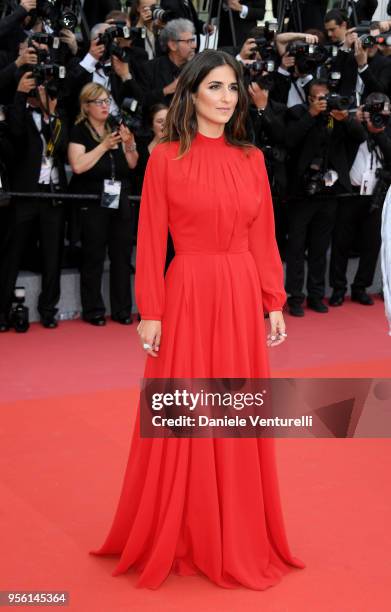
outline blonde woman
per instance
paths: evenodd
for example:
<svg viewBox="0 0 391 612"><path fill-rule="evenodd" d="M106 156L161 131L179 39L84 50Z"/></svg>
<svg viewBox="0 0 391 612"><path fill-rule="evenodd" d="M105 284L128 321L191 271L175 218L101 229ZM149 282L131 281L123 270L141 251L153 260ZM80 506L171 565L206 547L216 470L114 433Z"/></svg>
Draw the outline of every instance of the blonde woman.
<svg viewBox="0 0 391 612"><path fill-rule="evenodd" d="M99 84L89 83L82 90L80 96L80 113L71 134L68 155L73 174L70 187L74 193L102 195L101 200L82 200L80 206L82 251L81 280L81 296L83 319L91 324L99 326L105 325L105 306L101 291L101 286L104 262L107 249L110 261L110 290L111 316L113 320L126 325L132 323L131 311L132 307L130 282L131 268L132 232L134 220L134 213L127 196L131 193L130 170L136 166L138 158L134 136L123 124L113 130L109 123L110 92Z"/></svg>

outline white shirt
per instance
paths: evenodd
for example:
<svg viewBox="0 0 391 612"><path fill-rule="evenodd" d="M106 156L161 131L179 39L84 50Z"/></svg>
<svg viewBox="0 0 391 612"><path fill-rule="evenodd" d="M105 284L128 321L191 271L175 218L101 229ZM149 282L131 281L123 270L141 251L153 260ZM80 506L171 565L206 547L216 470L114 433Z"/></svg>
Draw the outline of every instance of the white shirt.
<svg viewBox="0 0 391 612"><path fill-rule="evenodd" d="M34 110L32 113L32 117L36 126L38 131L39 131L43 146L40 174L39 178L38 183L41 184L49 185L50 183L55 184L59 184L59 179L58 170L53 164L53 158L46 156L46 152L47 144L46 140L42 132L42 115Z"/></svg>
<svg viewBox="0 0 391 612"><path fill-rule="evenodd" d="M377 167L381 167L382 154L378 146L376 149L376 153L369 151L367 140L360 145L350 172L350 181L353 186L361 186L364 173L369 170L375 171Z"/></svg>
<svg viewBox="0 0 391 612"><path fill-rule="evenodd" d="M289 92L288 96L287 107L289 108L296 105L306 103L306 93L304 87L313 79L313 75L307 75L304 77L300 77L294 82L292 81ZM278 71L282 75L292 77L291 73L280 67L279 66Z"/></svg>

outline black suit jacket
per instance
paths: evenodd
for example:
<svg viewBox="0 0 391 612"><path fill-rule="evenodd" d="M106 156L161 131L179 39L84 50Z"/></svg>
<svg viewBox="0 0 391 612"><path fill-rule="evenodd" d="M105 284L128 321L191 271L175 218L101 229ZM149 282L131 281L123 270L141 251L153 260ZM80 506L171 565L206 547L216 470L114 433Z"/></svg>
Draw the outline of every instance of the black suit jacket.
<svg viewBox="0 0 391 612"><path fill-rule="evenodd" d="M12 190L24 192L36 192L40 173L43 148L43 143L32 116L32 112L27 107L27 94L16 92L13 103L8 110L9 133L15 152L15 160L10 169L10 186ZM60 188L66 188L67 183L65 175L64 162L66 158L68 139L68 131L66 119L60 113L61 131L55 145L53 157L55 165L59 170ZM55 120L51 118L51 125L54 126Z"/></svg>
<svg viewBox="0 0 391 612"><path fill-rule="evenodd" d="M328 0L306 0L300 4L300 10L302 25L302 31L313 28L318 29L322 31L324 28L324 16L327 10ZM278 0L273 0L273 12L276 20L278 16ZM288 29L292 29L289 26Z"/></svg>
<svg viewBox="0 0 391 612"><path fill-rule="evenodd" d="M356 153L360 144L366 140L366 132L363 126L357 121L351 118L345 121L334 121L332 132L327 137L327 129L323 117L311 117L307 105L298 105L288 109L288 119L286 129L286 146L291 152L291 158L290 169L291 173L290 194L295 195L302 194L302 183L303 177L313 160L320 157L324 159L327 155L327 168L333 168L338 174L337 189L341 192L351 192L351 184L349 174ZM326 150L327 139L329 144Z"/></svg>
<svg viewBox="0 0 391 612"><path fill-rule="evenodd" d="M256 26L258 20L263 20L265 12L265 0L242 0L241 4L248 6L248 13L245 19L240 19L238 11L231 11L236 39L236 45L241 47L248 36L249 32ZM220 16L219 39L218 46L232 46L233 42L229 16L229 12L225 10L223 5ZM216 16L218 8L218 0L213 0L212 16Z"/></svg>
<svg viewBox="0 0 391 612"><path fill-rule="evenodd" d="M173 82L179 76L180 68L173 63L166 54L145 63L143 74L140 84L143 90L143 105L148 107L156 103L160 103L169 104L173 96L171 95L165 96L163 92L163 88Z"/></svg>

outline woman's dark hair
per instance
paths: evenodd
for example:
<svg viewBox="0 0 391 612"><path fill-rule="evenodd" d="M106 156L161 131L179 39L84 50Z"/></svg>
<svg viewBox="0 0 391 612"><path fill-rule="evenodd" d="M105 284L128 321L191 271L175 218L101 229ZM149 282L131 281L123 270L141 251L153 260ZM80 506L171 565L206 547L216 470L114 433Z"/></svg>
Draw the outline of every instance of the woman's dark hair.
<svg viewBox="0 0 391 612"><path fill-rule="evenodd" d="M179 158L189 151L192 142L198 130L195 107L193 101L193 94L197 92L199 85L213 69L227 65L234 71L238 86L238 102L231 118L225 126L225 136L228 143L240 147L248 149L253 146L247 140L245 127L248 105L248 95L243 81L241 65L230 55L221 51L205 50L194 57L181 71L175 93L168 112L165 127L165 134L161 142L179 141Z"/></svg>
<svg viewBox="0 0 391 612"><path fill-rule="evenodd" d="M162 110L168 110L168 106L162 103L157 103L153 105L148 109L147 117L147 121L148 127L152 128L153 120L155 115Z"/></svg>

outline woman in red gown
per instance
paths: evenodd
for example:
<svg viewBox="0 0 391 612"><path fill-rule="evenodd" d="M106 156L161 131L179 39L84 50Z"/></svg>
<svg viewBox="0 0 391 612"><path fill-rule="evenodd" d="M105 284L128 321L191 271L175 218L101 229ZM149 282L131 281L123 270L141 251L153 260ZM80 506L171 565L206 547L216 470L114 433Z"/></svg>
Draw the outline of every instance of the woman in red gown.
<svg viewBox="0 0 391 612"><path fill-rule="evenodd" d="M269 376L266 342L270 347L285 341L283 272L275 240L272 203L262 152L246 143L244 127L247 98L238 63L224 52L206 51L196 56L182 71L167 119L167 140L155 147L148 163L143 188L138 231L136 270L136 299L142 317L138 330L142 344L148 354L144 378L260 378ZM262 590L278 582L292 567L301 568L305 565L291 554L286 537L278 489L273 439L241 438L141 438L139 405L123 487L113 525L102 547L94 554L119 554L120 558L113 575L122 574L132 567L140 574L136 586L157 588L171 572L182 575L201 573L225 588L245 587ZM168 228L173 238L176 253L164 278L164 268ZM264 312L269 313L271 330L268 342L265 336Z"/></svg>

